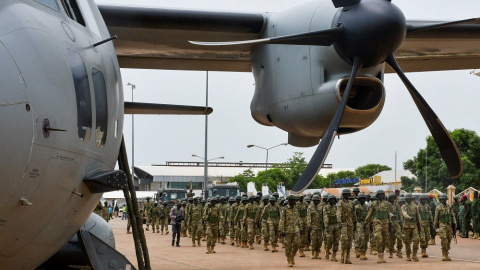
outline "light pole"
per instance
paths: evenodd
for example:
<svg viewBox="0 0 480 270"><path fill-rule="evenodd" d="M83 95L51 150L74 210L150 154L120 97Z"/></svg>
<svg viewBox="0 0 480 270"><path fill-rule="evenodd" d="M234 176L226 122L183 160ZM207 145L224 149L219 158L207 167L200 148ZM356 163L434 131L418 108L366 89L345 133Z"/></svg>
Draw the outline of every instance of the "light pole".
<svg viewBox="0 0 480 270"><path fill-rule="evenodd" d="M206 200L208 198L207 193L208 175L208 162L212 160L219 159L224 159L224 156L222 156L206 160L206 159L199 156L195 154L192 154L192 157L196 157L201 159L204 160L204 196Z"/></svg>
<svg viewBox="0 0 480 270"><path fill-rule="evenodd" d="M280 144L273 146L269 148L267 148L255 145L247 145L247 148L250 148L255 147L260 148L266 150L266 155L265 172L265 178L264 185L267 185L267 176L268 160L268 156L269 150L275 148L279 146L286 146L289 144L287 143L284 143Z"/></svg>
<svg viewBox="0 0 480 270"><path fill-rule="evenodd" d="M134 183L135 178L134 177L134 114L132 114L132 174L132 182ZM132 90L132 104L134 101L134 94L133 96L134 91L133 91L136 87L136 85L129 82L126 84L129 86L131 86Z"/></svg>

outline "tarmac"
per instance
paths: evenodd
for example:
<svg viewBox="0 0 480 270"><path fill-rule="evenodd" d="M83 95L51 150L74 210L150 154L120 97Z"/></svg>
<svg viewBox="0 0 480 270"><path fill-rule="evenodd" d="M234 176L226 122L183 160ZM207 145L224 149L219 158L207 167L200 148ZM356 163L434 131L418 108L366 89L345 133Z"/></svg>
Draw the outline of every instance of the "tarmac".
<svg viewBox="0 0 480 270"><path fill-rule="evenodd" d="M181 237L180 247L171 247L171 230L167 236L160 233L152 233L152 229L145 231L151 267L154 270L218 269L227 270L242 269L293 269L288 267L284 251L281 247L277 253L268 252L263 250L263 244L254 244L254 250L230 246L228 241L226 245L216 244L216 254L206 254L206 242L202 242L200 247L192 247L191 238ZM377 265L377 256L367 254L368 260L362 261L356 258L352 248L352 264L348 265L325 260L323 254L320 260L310 259L310 252L305 252L306 257L300 258L297 253L294 269L314 269L319 268L338 269L407 269L411 268L418 269L455 269L459 270L470 269L480 269L480 240L461 238L457 236L458 244L452 240L450 255L453 261L443 262L439 238L437 234L436 245L428 247L427 252L430 258L420 258L420 262L405 262L405 254L403 259L397 258L394 253L394 258L388 258L388 253L384 253L387 263ZM116 249L121 253L138 269L132 233L127 235L126 226L128 221L115 218L109 222L113 230L116 244ZM340 255L336 254L338 260Z"/></svg>

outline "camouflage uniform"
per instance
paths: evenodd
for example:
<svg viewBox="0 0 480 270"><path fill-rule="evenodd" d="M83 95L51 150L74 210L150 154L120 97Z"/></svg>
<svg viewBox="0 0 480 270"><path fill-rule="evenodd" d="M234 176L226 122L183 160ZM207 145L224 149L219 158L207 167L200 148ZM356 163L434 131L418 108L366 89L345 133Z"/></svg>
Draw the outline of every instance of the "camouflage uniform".
<svg viewBox="0 0 480 270"><path fill-rule="evenodd" d="M369 234L370 234L365 222L368 211L368 205L360 203L355 206L355 211L357 219L356 231L355 234L355 249L359 252L358 256L362 261L367 259L365 255L368 245ZM360 195L360 199L363 194Z"/></svg>
<svg viewBox="0 0 480 270"><path fill-rule="evenodd" d="M420 229L419 234L420 242L420 246L422 250L422 257L429 257L426 253L426 249L427 249L431 234L430 233L430 228L433 223L433 217L432 212L429 205L427 204L424 205L420 204L418 206L418 211L420 219Z"/></svg>
<svg viewBox="0 0 480 270"><path fill-rule="evenodd" d="M367 225L373 219L373 232L376 243L376 249L378 253L378 263L385 263L384 256L384 250L388 242L389 229L390 219L390 211L388 206L388 202L384 200L380 200L380 194L384 194L384 190L377 190L377 201L373 202L370 206L366 219Z"/></svg>
<svg viewBox="0 0 480 270"><path fill-rule="evenodd" d="M219 221L222 216L222 213L218 207L212 202L216 202L216 198L212 198L211 203L204 211L203 220L204 218L206 226L207 244L207 254L216 253L214 249L218 234L219 228Z"/></svg>
<svg viewBox="0 0 480 270"><path fill-rule="evenodd" d="M479 236L480 230L480 200L478 197L478 192L475 192L474 195L474 200L471 206L471 210L473 223L473 227L474 237L472 238L479 239L480 241L480 234Z"/></svg>
<svg viewBox="0 0 480 270"><path fill-rule="evenodd" d="M156 203L150 210L151 221L152 227L152 232L155 233L155 228L158 234L159 232L159 225L160 211L161 211L159 206Z"/></svg>
<svg viewBox="0 0 480 270"><path fill-rule="evenodd" d="M149 197L147 197L147 202L144 202L144 212L146 216L146 229L148 232L151 222L151 216L150 211L153 206L153 202L151 202Z"/></svg>
<svg viewBox="0 0 480 270"><path fill-rule="evenodd" d="M399 205L395 202L389 202L389 206L391 215L391 225L389 242L389 246L390 258L394 257L393 256L394 248L396 241L397 251L397 257L402 259L402 249L403 245L402 243L403 239L402 230L402 222L403 216ZM389 197L394 196L394 194L390 194Z"/></svg>
<svg viewBox="0 0 480 270"><path fill-rule="evenodd" d="M234 202L229 207L227 221L229 224L229 225L230 245L234 246L237 236L237 227L235 222L234 221L235 216L237 211L238 205L236 201L235 203L235 199L231 198L228 200L233 200Z"/></svg>
<svg viewBox="0 0 480 270"><path fill-rule="evenodd" d="M339 242L340 234L336 212L337 212L337 206L328 204L323 208L323 219L325 231L326 247L325 255L325 259L329 259L330 251L331 249L333 253L331 260L337 262L336 256L336 252L338 251L338 246ZM335 199L336 196L330 195L328 199L331 200Z"/></svg>
<svg viewBox="0 0 480 270"><path fill-rule="evenodd" d="M279 228L280 234L284 236L285 252L287 259L288 266L292 266L295 264L294 259L297 251L300 244L300 226L299 215L296 207L289 204L280 215ZM296 196L290 194L289 199L295 201Z"/></svg>
<svg viewBox="0 0 480 270"><path fill-rule="evenodd" d="M102 209L102 217L106 220L104 221L109 222L110 215L109 214L108 206L107 202L105 202L105 205Z"/></svg>
<svg viewBox="0 0 480 270"><path fill-rule="evenodd" d="M189 206L186 201L183 201L182 204L182 208L184 209L185 217L182 221L181 224L181 235L182 237L186 237L187 236L188 222L189 216L188 218L187 213Z"/></svg>
<svg viewBox="0 0 480 270"><path fill-rule="evenodd" d="M163 216L161 213L160 218L160 224L161 232L162 236L165 228L166 234L170 233L169 232L168 227L169 221L168 221L170 209L167 204L163 204L160 208L162 211L163 209Z"/></svg>
<svg viewBox="0 0 480 270"><path fill-rule="evenodd" d="M237 224L235 225L239 228L238 240L240 243L242 248L246 248L247 247L246 243L247 239L247 230L246 225L244 222L244 217L246 216L245 211L245 207L244 202L249 200L245 197L242 198L242 203L238 206L237 211L237 213L234 220ZM238 244L237 242L237 246L239 246Z"/></svg>
<svg viewBox="0 0 480 270"><path fill-rule="evenodd" d="M352 245L354 225L356 221L355 205L353 201L346 199L348 198L343 197L339 202L337 206L337 219L339 222L340 229L341 247L342 250L340 263L351 264L350 257L350 250ZM342 196L346 195L350 196L350 190L345 188L342 192Z"/></svg>
<svg viewBox="0 0 480 270"><path fill-rule="evenodd" d="M268 231L270 239L270 243L272 247L272 252L278 252L276 249L277 245L277 241L279 237L279 225L280 211L279 207L276 203L272 205L272 203L268 203L264 208L262 214L262 219L266 222L269 229ZM269 202L276 202L275 196L274 198L273 196L269 198Z"/></svg>
<svg viewBox="0 0 480 270"><path fill-rule="evenodd" d="M227 216L227 207L226 203L223 202L218 204L218 207L222 214L219 221L219 243L225 244L225 241L226 233L228 230L228 228L225 220ZM222 198L221 201L224 201L224 198Z"/></svg>
<svg viewBox="0 0 480 270"><path fill-rule="evenodd" d="M300 235L301 239L300 240L299 253L299 257L305 257L304 253L303 252L305 247L308 247L308 242L307 221L307 213L308 205L306 202L302 201L297 201L296 207L299 214L299 223ZM302 198L303 194L299 196Z"/></svg>
<svg viewBox="0 0 480 270"><path fill-rule="evenodd" d="M203 206L199 203L195 203L195 204L191 206L189 211L191 230L192 242L192 246L196 247L195 242L196 241L197 241L197 245L201 247L201 240L202 234L201 230L202 226L202 214Z"/></svg>
<svg viewBox="0 0 480 270"><path fill-rule="evenodd" d="M262 236L262 230L261 215L263 208L263 203L260 201L259 200L260 196L258 195L257 194L256 200L254 204L257 208L257 219L255 227L255 236L257 244L261 244Z"/></svg>
<svg viewBox="0 0 480 270"><path fill-rule="evenodd" d="M245 225L246 223L247 235L247 240L249 247L250 250L254 249L253 245L255 236L255 230L258 218L257 214L257 210L258 208L255 204L254 202L249 202L245 207L245 214L243 218L243 221Z"/></svg>
<svg viewBox="0 0 480 270"><path fill-rule="evenodd" d="M413 249L413 255L412 259L415 261L418 261L416 254L418 250L419 240L418 226L420 218L418 213L418 209L413 199L410 203L406 202L401 208L404 219L403 230L404 243L406 248L407 261L411 261L410 255ZM411 194L406 194L405 198L408 200L411 196L412 200L413 198ZM413 240L413 247L411 245Z"/></svg>
<svg viewBox="0 0 480 270"><path fill-rule="evenodd" d="M452 227L455 227L456 223L455 217L451 206L447 204L442 204L448 199L446 195L443 194L439 197L442 202L443 203L438 206L437 207L434 222L434 228L439 227L439 235L441 240L442 252L443 255L442 260L445 261L449 261L451 260L448 255L450 249L450 245L452 238Z"/></svg>
<svg viewBox="0 0 480 270"><path fill-rule="evenodd" d="M264 251L269 251L269 250L268 246L270 237L269 228L267 220L267 216L264 215L264 210L269 204L268 199L270 198L267 196L263 196L262 199L262 204L259 209L258 213L260 213L261 234L262 237L263 235L264 245Z"/></svg>
<svg viewBox="0 0 480 270"><path fill-rule="evenodd" d="M318 202L315 206L315 202L320 201L320 197L318 195L314 195L311 203L308 208L307 215L307 227L310 234L311 246L311 259L322 259L319 255L323 240L323 209Z"/></svg>

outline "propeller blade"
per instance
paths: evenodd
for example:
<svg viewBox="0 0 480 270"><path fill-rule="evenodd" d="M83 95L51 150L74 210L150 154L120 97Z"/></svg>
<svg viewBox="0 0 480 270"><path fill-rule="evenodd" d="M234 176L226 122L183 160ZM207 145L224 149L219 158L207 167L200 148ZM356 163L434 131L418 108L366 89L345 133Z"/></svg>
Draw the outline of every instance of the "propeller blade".
<svg viewBox="0 0 480 270"><path fill-rule="evenodd" d="M409 80L402 71L393 55L389 55L386 61L395 71L403 82L411 95L416 105L429 129L438 147L445 162L449 172L452 178L455 179L459 178L462 174L463 170L463 164L457 147L456 146L449 133L435 113Z"/></svg>
<svg viewBox="0 0 480 270"><path fill-rule="evenodd" d="M169 115L209 115L214 110L210 107L178 105L162 104L147 103L131 102L124 102L124 114L146 114Z"/></svg>
<svg viewBox="0 0 480 270"><path fill-rule="evenodd" d="M358 3L362 0L332 0L333 4L334 4L335 8L343 7L353 5Z"/></svg>
<svg viewBox="0 0 480 270"><path fill-rule="evenodd" d="M259 39L251 40L237 41L223 42L212 42L190 41L189 42L196 45L211 46L229 46L233 45L254 44L277 44L300 45L308 45L325 46L329 46L336 42L341 34L344 32L344 26L334 28L330 29L304 33L277 37Z"/></svg>
<svg viewBox="0 0 480 270"><path fill-rule="evenodd" d="M355 56L351 74L341 101L339 106L328 128L315 152L306 168L292 190L293 193L299 193L306 189L315 178L323 165L336 135L346 106L349 95L359 69L361 68L363 64L359 58Z"/></svg>
<svg viewBox="0 0 480 270"><path fill-rule="evenodd" d="M467 19L456 21L445 22L437 23L414 25L411 24L407 25L407 33L411 33L420 31L427 30L444 27L447 26L461 24L476 24L480 23L480 18L470 18L472 19Z"/></svg>

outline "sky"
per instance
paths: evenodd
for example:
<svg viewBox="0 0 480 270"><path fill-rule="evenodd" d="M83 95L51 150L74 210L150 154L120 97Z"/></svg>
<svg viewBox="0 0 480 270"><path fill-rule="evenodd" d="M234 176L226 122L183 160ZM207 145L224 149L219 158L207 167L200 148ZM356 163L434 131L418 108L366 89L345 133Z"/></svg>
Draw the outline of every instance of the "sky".
<svg viewBox="0 0 480 270"><path fill-rule="evenodd" d="M336 138L325 163L332 163L333 167L351 169L371 163L385 164L395 169L395 152L397 152L397 169L402 169L402 162L414 157L420 148L424 148L426 144L425 138L430 134L420 114L403 84L395 74L387 74L385 78L386 100L382 113L371 126L362 131ZM209 97L208 104L214 111L208 118L208 159L224 156L224 162L265 162L266 151L258 148L246 148L251 144L267 148L287 142L288 134L278 128L262 126L252 119L249 108L254 89L254 79L252 73L229 72L209 72ZM167 161L202 161L191 154L204 157L205 116L153 116L136 115L134 127L135 166L163 164ZM408 77L437 114L447 129L466 128L480 133L480 125L478 119L480 115L480 77L471 74L472 70L407 73ZM122 69L125 100L132 101L132 92L128 82L135 84L134 101L142 102L205 106L206 71L181 71ZM240 1L188 0L165 1L157 0L96 0L97 3L133 6L212 10L275 12L294 6L307 1L275 0L244 0ZM393 0L395 4L401 8L407 19L442 20L455 20L480 16L478 0L461 0L453 1L431 0L414 1L410 0ZM316 147L304 148L289 146L278 147L269 151L269 162L284 162L296 152L302 152L308 162ZM125 115L124 134L128 153L131 163L132 149L132 119L130 115Z"/></svg>

